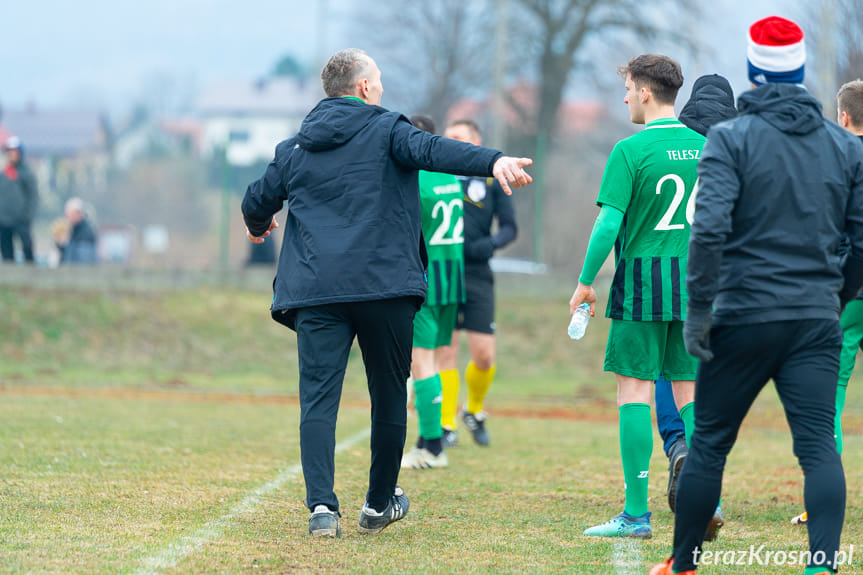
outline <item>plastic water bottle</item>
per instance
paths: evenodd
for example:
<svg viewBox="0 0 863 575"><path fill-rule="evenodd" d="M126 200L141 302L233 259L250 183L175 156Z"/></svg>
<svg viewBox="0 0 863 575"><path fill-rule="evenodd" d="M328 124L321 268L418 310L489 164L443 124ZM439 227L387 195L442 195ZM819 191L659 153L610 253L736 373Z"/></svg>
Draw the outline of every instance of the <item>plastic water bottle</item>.
<svg viewBox="0 0 863 575"><path fill-rule="evenodd" d="M579 340L584 336L590 317L590 304L585 302L578 306L572 315L568 328L568 334L571 339L575 340Z"/></svg>

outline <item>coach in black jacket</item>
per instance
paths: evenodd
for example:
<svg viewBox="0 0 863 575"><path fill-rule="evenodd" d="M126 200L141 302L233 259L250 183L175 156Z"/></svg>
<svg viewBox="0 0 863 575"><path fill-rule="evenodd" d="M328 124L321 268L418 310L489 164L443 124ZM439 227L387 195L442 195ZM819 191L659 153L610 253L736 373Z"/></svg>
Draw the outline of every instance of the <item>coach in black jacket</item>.
<svg viewBox="0 0 863 575"><path fill-rule="evenodd" d="M739 117L711 127L698 168L700 182L690 240L687 285L689 298L684 337L688 351L701 360L696 379L695 430L679 482L676 509L673 568L678 572L696 569L704 531L719 500L724 465L745 414L766 382L773 379L792 431L794 450L805 475L804 500L809 513L810 567L823 567L826 574L838 548L845 507L845 477L833 436L836 385L841 337L838 312L863 286L863 149L859 140L821 115L821 105L802 87L804 52L802 31L794 22L773 16L750 27L750 79L756 88L738 98ZM837 250L845 232L851 237L851 252L843 267Z"/></svg>
<svg viewBox="0 0 863 575"><path fill-rule="evenodd" d="M419 169L465 175L494 176L509 190L508 181L519 187L531 181L522 168L531 161L503 156L500 152L440 138L414 128L404 116L379 107L383 89L377 64L361 50L349 49L333 54L321 73L326 96L306 117L297 135L277 145L275 156L262 178L249 186L241 206L250 239L259 244L277 224L274 215L288 202L287 221L274 289L272 317L297 331L299 360L301 417L300 440L312 535L338 536L339 501L333 491L336 418L348 354L356 335L363 355L371 400L371 466L366 503L360 515L360 532L376 532L407 513L408 499L396 485L406 432L406 381L410 369L413 316L426 296L425 255L417 175Z"/></svg>

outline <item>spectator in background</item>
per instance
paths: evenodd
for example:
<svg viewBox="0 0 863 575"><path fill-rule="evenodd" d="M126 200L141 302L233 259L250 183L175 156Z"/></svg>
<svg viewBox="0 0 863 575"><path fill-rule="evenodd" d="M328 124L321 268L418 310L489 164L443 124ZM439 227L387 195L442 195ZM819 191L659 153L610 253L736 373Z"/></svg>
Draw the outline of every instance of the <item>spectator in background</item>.
<svg viewBox="0 0 863 575"><path fill-rule="evenodd" d="M56 221L52 227L54 239L61 255L60 264L98 264L97 245L97 236L86 215L83 202L80 198L74 197L68 200L65 205L65 219Z"/></svg>
<svg viewBox="0 0 863 575"><path fill-rule="evenodd" d="M23 152L19 138L12 136L7 139L3 146L8 161L0 176L0 252L4 261L14 261L14 237L18 235L25 262L34 263L33 246L31 228L38 206L38 192L36 182L32 173L23 161Z"/></svg>

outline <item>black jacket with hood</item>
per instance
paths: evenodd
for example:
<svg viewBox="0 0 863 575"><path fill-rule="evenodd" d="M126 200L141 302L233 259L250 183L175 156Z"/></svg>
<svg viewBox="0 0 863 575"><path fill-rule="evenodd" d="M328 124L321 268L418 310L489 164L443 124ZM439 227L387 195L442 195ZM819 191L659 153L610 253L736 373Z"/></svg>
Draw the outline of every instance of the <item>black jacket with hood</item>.
<svg viewBox="0 0 863 575"><path fill-rule="evenodd" d="M738 114L734 104L734 96L733 91L727 79L717 74L700 76L693 84L690 98L683 107L678 117L681 123L702 135L706 136L709 128L715 124L733 118Z"/></svg>
<svg viewBox="0 0 863 575"><path fill-rule="evenodd" d="M854 297L863 283L863 148L859 139L822 117L820 104L801 86L771 83L742 94L738 101L739 117L712 127L697 168L700 182L690 240L687 285L690 308L707 309L714 305L714 325L743 324L802 319L837 319L841 305ZM842 266L838 247L844 232L851 237L851 252Z"/></svg>
<svg viewBox="0 0 863 575"><path fill-rule="evenodd" d="M332 303L369 301L414 296L421 305L427 290L425 246L422 234L417 169L462 175L489 176L501 152L435 136L414 127L403 115L350 98L324 98L305 118L297 135L277 145L275 156L262 178L249 185L241 207L248 230L258 237L267 230L274 214L289 203L283 241L274 286L272 318L294 329L295 309Z"/></svg>

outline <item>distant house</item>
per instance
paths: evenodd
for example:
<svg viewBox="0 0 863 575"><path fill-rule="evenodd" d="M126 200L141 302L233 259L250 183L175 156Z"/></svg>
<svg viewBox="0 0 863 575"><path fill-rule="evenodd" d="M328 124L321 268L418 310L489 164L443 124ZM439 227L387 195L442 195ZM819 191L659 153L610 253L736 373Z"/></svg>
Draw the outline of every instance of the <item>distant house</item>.
<svg viewBox="0 0 863 575"><path fill-rule="evenodd" d="M55 212L64 199L74 195L85 197L105 189L110 159L110 142L108 126L104 115L97 110L87 109L62 109L43 108L31 104L23 108L4 108L1 131L5 130L19 137L25 151L25 155L36 173L39 182L42 209Z"/></svg>
<svg viewBox="0 0 863 575"><path fill-rule="evenodd" d="M236 166L247 166L272 159L276 144L296 133L303 119L323 96L319 82L302 81L292 77L267 78L254 82L226 82L211 86L204 90L196 106L196 115L203 121L200 139L201 153L206 158L225 149L229 163Z"/></svg>
<svg viewBox="0 0 863 575"><path fill-rule="evenodd" d="M42 109L33 104L21 109L4 109L3 124L12 132L19 137L31 156L40 158L50 156L71 157L83 155L104 154L108 148L108 133L103 115L96 110L76 109Z"/></svg>
<svg viewBox="0 0 863 575"><path fill-rule="evenodd" d="M604 102L593 100L564 100L560 104L557 116L557 125L560 135L570 135L586 133L595 129L606 115L607 108ZM502 107L504 119L508 128L524 131L530 130L529 125L535 117L539 107L537 86L521 80L509 89L508 98L522 110L521 114L511 105L505 103ZM494 104L491 97L482 100L462 99L453 104L447 114L447 122L460 118L471 118L483 125L491 125L492 121L491 114Z"/></svg>

